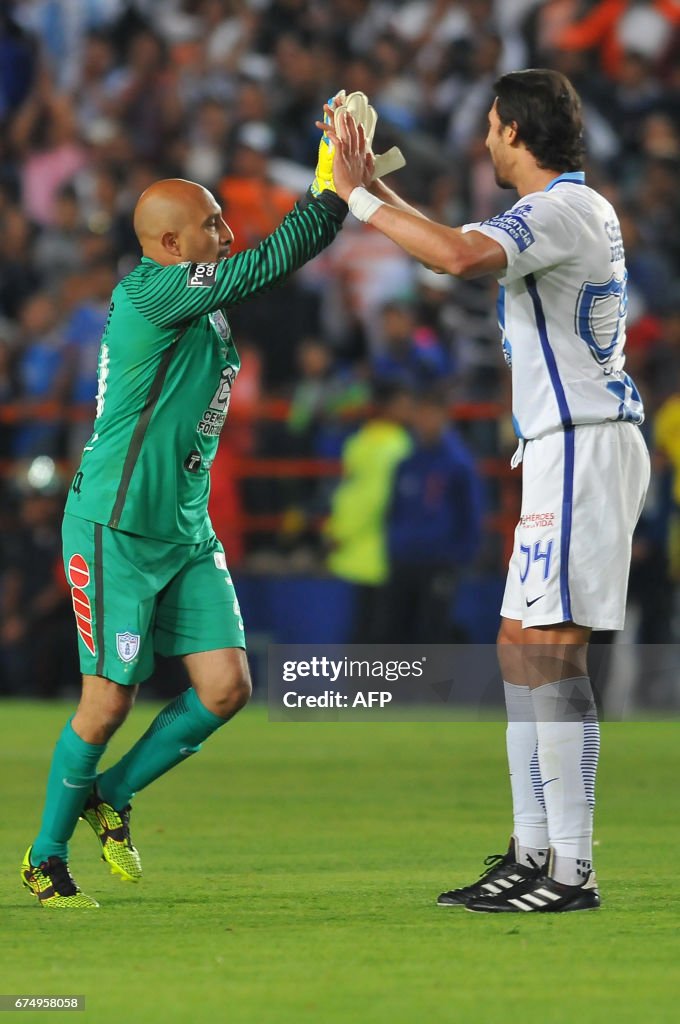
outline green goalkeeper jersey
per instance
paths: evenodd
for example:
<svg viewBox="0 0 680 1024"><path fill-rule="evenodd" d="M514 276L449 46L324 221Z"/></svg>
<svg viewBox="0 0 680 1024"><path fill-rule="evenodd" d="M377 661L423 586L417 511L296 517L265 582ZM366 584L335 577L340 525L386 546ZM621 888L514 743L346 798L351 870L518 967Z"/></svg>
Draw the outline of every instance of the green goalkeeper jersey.
<svg viewBox="0 0 680 1024"><path fill-rule="evenodd" d="M328 191L315 199L306 196L259 246L219 262L163 266L147 257L115 287L99 353L97 405L94 429L72 483L66 507L68 514L138 535L179 543L197 543L213 535L207 510L210 470L229 405L231 390L240 365L224 310L270 288L327 246L339 230L347 206Z"/></svg>

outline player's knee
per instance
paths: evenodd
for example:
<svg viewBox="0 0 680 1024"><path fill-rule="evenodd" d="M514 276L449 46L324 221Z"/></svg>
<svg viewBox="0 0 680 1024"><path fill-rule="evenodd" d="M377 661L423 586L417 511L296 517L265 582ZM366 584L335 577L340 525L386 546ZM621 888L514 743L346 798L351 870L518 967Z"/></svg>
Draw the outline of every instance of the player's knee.
<svg viewBox="0 0 680 1024"><path fill-rule="evenodd" d="M96 743L106 742L125 720L133 704L138 690L138 686L124 686L103 678L85 676L83 690L79 706L73 720L74 728L86 741Z"/></svg>
<svg viewBox="0 0 680 1024"><path fill-rule="evenodd" d="M523 682L524 672L524 656L521 641L521 624L512 620L502 619L497 638L497 654L503 679L507 682Z"/></svg>
<svg viewBox="0 0 680 1024"><path fill-rule="evenodd" d="M229 670L221 673L210 680L203 680L201 684L196 686L197 691L202 702L214 713L227 720L243 708L250 698L252 691L252 686L247 665L237 667L231 666Z"/></svg>
<svg viewBox="0 0 680 1024"><path fill-rule="evenodd" d="M127 717L133 705L136 693L136 688L117 686L108 693L99 710L99 717L101 725L112 735L123 723Z"/></svg>
<svg viewBox="0 0 680 1024"><path fill-rule="evenodd" d="M194 654L185 657L185 664L188 670L191 682L200 700L211 711L227 721L246 704L252 692L249 669L246 654L243 649L231 648Z"/></svg>
<svg viewBox="0 0 680 1024"><path fill-rule="evenodd" d="M107 709L108 716L107 721L116 729L123 724L129 713L133 703L132 699L126 699L114 704Z"/></svg>
<svg viewBox="0 0 680 1024"><path fill-rule="evenodd" d="M224 695L225 702L231 710L231 714L235 713L246 705L252 694L252 684L248 668L245 666L232 674L230 678L225 681L226 685Z"/></svg>

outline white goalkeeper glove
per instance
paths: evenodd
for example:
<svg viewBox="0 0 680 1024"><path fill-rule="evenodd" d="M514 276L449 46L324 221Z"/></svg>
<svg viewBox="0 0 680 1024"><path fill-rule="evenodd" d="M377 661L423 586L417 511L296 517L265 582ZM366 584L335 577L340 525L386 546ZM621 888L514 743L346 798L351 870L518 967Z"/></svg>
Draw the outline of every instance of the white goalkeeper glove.
<svg viewBox="0 0 680 1024"><path fill-rule="evenodd" d="M372 155L374 160L374 169L371 180L383 177L405 166L406 161L399 147L392 147L383 154L373 154L372 144L378 117L376 112L365 93L356 91L351 93L343 99L345 93L341 93L334 99L338 101L334 106L334 116L341 112L350 114L357 125L362 125L366 142L366 151ZM336 129L340 127L342 120L334 118Z"/></svg>
<svg viewBox="0 0 680 1024"><path fill-rule="evenodd" d="M366 142L366 149L374 159L374 168L371 180L376 180L405 166L406 162L401 150L396 146L381 154L373 154L372 144L378 117L375 110L364 93L356 91L347 96L344 90L340 90L328 103L333 113L333 125L336 131L341 132L342 118L336 119L335 115L339 112L351 115L357 125L362 125ZM325 190L336 191L333 175L333 160L334 146L325 131L320 140L315 178L311 186L312 194L316 196ZM329 113L324 111L324 124L331 124L331 119Z"/></svg>

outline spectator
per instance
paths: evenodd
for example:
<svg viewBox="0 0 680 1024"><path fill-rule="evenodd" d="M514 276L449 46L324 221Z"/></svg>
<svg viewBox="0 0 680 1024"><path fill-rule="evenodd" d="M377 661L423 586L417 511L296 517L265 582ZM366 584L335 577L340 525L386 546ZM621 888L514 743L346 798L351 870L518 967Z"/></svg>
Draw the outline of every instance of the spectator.
<svg viewBox="0 0 680 1024"><path fill-rule="evenodd" d="M36 270L48 287L58 287L68 275L80 270L82 266L82 253L81 242L84 230L77 194L72 184L64 185L55 198L53 223L40 232L33 248L33 262Z"/></svg>
<svg viewBox="0 0 680 1024"><path fill-rule="evenodd" d="M54 223L56 199L60 191L87 162L87 153L78 134L78 127L72 103L66 94L54 94L53 83L43 71L33 91L17 113L12 125L12 142L21 159L21 185L23 205L29 217L43 228Z"/></svg>
<svg viewBox="0 0 680 1024"><path fill-rule="evenodd" d="M397 385L377 384L374 390L374 413L345 444L342 454L342 477L333 497L330 517L326 526L326 536L330 546L328 566L334 574L351 583L355 589L355 620L352 643L386 642L390 638L383 633L380 617L380 591L388 576L387 528L386 518L396 467L412 446L406 426L411 416L411 399L409 393Z"/></svg>
<svg viewBox="0 0 680 1024"><path fill-rule="evenodd" d="M432 326L419 324L413 304L404 302L391 302L383 306L381 320L382 350L372 359L372 372L376 379L401 385L414 391L438 380L445 380L451 371L449 358Z"/></svg>
<svg viewBox="0 0 680 1024"><path fill-rule="evenodd" d="M97 391L97 372L99 347L108 316L111 293L116 282L116 277L109 261L104 259L91 264L79 279L81 297L74 306L64 328L64 364L70 401L80 407L89 405L86 417L70 424L68 432L67 449L69 457L76 462L91 432L91 412Z"/></svg>
<svg viewBox="0 0 680 1024"><path fill-rule="evenodd" d="M114 43L108 34L94 31L89 33L84 41L82 54L73 88L74 101L78 125L84 137L89 140L94 140L111 131L111 120L119 73L116 68L116 55Z"/></svg>
<svg viewBox="0 0 680 1024"><path fill-rule="evenodd" d="M296 195L271 181L268 172L269 159L275 144L275 135L270 126L263 122L249 122L240 126L236 133L231 172L220 182L219 191L225 217L228 221L235 239L231 252L254 247L278 225L285 214L292 208Z"/></svg>
<svg viewBox="0 0 680 1024"><path fill-rule="evenodd" d="M320 338L308 337L302 340L296 352L298 376L292 395L287 423L287 449L289 454L327 459L340 459L344 445L369 405L371 396L366 369L360 365L344 365L336 363L333 351ZM327 509L334 485L333 479L323 477L319 479L306 479L285 483L288 522L296 524L299 533L305 532L311 546L315 548L313 523Z"/></svg>
<svg viewBox="0 0 680 1024"><path fill-rule="evenodd" d="M296 353L299 374L292 396L287 426L297 453L325 457L339 457L343 443L352 427L346 415L361 413L370 400L370 390L367 380L357 371L334 365L333 351L318 338L308 337L302 340Z"/></svg>
<svg viewBox="0 0 680 1024"><path fill-rule="evenodd" d="M381 307L388 302L412 292L416 271L414 263L382 235L365 225L348 218L343 231L332 247L305 268L300 277L310 289L323 296L320 314L321 333L337 347L348 347L348 342L365 354L365 348L373 349L379 343L379 333L376 325ZM361 336L361 344L348 341Z"/></svg>
<svg viewBox="0 0 680 1024"><path fill-rule="evenodd" d="M671 484L672 510L670 515L668 539L669 543L669 558L671 575L675 583L680 583L680 393L675 393L666 400L658 411L654 426L654 439L656 450L660 458L656 467L667 467Z"/></svg>
<svg viewBox="0 0 680 1024"><path fill-rule="evenodd" d="M131 36L127 50L127 61L119 76L116 93L112 101L112 115L121 125L131 141L136 155L150 159L162 159L169 140L177 129L182 109L176 93L176 72L168 60L165 43L149 29L141 28Z"/></svg>
<svg viewBox="0 0 680 1024"><path fill-rule="evenodd" d="M21 210L9 202L0 216L0 314L12 318L17 316L21 306L39 287L40 277L33 265L32 232L30 223Z"/></svg>
<svg viewBox="0 0 680 1024"><path fill-rule="evenodd" d="M16 5L16 19L23 27L32 31L40 38L43 58L59 87L66 89L71 88L76 80L83 51L83 44L88 32L94 30L105 31L123 12L124 0L89 0L75 3L70 0L20 0Z"/></svg>
<svg viewBox="0 0 680 1024"><path fill-rule="evenodd" d="M54 412L48 419L42 415L41 407L45 402L57 403L57 416L68 394L68 374L64 362L65 341L56 303L47 293L39 292L26 301L20 312L17 360L16 364L17 372L18 396L25 419L15 432L13 454L24 459L42 453L56 458L63 454L64 442L64 428L60 418L54 419Z"/></svg>
<svg viewBox="0 0 680 1024"><path fill-rule="evenodd" d="M6 3L0 13L0 121L4 121L20 106L27 96L33 83L36 61L35 45L30 36L24 32L14 18Z"/></svg>
<svg viewBox="0 0 680 1024"><path fill-rule="evenodd" d="M317 68L310 39L301 32L296 32L287 27L277 38L274 51L276 73L273 83L276 105L274 113L283 155L296 162L306 166L315 164L318 138L314 125L320 86L324 95L330 95L338 83L321 83L317 77Z"/></svg>
<svg viewBox="0 0 680 1024"><path fill-rule="evenodd" d="M558 45L565 49L598 49L603 68L610 77L617 78L625 61L625 54L636 53L650 61L660 61L670 43L673 26L680 24L680 9L670 0L599 0L581 20L564 29L558 40Z"/></svg>
<svg viewBox="0 0 680 1024"><path fill-rule="evenodd" d="M181 157L183 173L187 179L201 181L209 188L215 188L223 176L225 161L229 150L228 140L231 123L228 109L224 104L207 97L197 108L185 144L184 152Z"/></svg>
<svg viewBox="0 0 680 1024"><path fill-rule="evenodd" d="M12 326L7 320L0 320L0 408L4 409L16 401L18 393L15 370L13 344L14 331ZM10 456L12 449L12 439L13 429L10 423L4 420L0 420L0 459L5 459Z"/></svg>
<svg viewBox="0 0 680 1024"><path fill-rule="evenodd" d="M472 73L469 80L459 94L449 119L447 134L447 149L452 154L467 150L477 133L480 122L484 119L493 100L493 82L498 78L502 43L494 33L479 37L474 48L472 59Z"/></svg>
<svg viewBox="0 0 680 1024"><path fill-rule="evenodd" d="M384 632L391 640L409 643L448 643L465 639L452 623L452 608L456 584L462 569L472 562L479 548L482 526L481 482L471 454L450 424L449 404L445 388L433 388L416 399L413 422L415 436L413 449L397 467L387 518L389 577L381 598Z"/></svg>
<svg viewBox="0 0 680 1024"><path fill-rule="evenodd" d="M50 458L42 456L18 470L14 482L19 505L19 525L8 534L3 531L4 543L0 552L1 604L0 627L0 669L9 691L22 696L55 697L61 688L77 683L79 675L76 641L72 624L72 613L68 587L63 572L61 553L61 525L65 484Z"/></svg>
<svg viewBox="0 0 680 1024"><path fill-rule="evenodd" d="M620 212L620 223L628 271L628 284L629 302L638 304L631 306L631 319L633 323L641 313L648 311L658 312L665 304L672 285L672 272L667 258L659 248L643 239L638 222L636 211L624 207Z"/></svg>

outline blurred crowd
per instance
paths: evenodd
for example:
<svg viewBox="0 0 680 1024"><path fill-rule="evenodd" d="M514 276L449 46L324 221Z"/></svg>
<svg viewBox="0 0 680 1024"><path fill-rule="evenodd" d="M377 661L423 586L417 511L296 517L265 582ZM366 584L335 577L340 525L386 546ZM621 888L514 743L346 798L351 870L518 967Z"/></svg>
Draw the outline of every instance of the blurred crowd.
<svg viewBox="0 0 680 1024"><path fill-rule="evenodd" d="M495 77L518 67L548 65L568 74L583 98L587 128L588 178L619 210L628 263L628 366L647 404L646 436L655 454L654 484L636 544L631 596L640 603L640 636L655 643L674 635L674 582L680 575L680 289L680 3L676 0L82 0L18 0L0 5L0 455L3 477L0 647L5 663L35 621L50 622L61 613L54 567L59 541L50 546L65 481L88 434L96 388L97 350L112 287L139 259L130 216L139 193L153 180L174 175L197 180L215 191L240 247L251 247L274 228L314 176L321 105L340 87L366 91L378 111L377 152L398 143L408 160L398 177L399 192L438 220L452 225L492 216L514 201L496 186L484 142ZM443 393L449 401L508 401L509 382L498 344L494 281L455 282L415 264L383 236L350 218L336 243L283 287L230 313L243 364L215 478L213 514L232 563L264 556L266 534L239 535L235 513L284 513L284 536L276 553L289 554L297 541L308 542L318 563L330 541L317 527L332 506L330 484L259 479L237 483L229 473L235 459L253 455L340 458L357 426L354 415L387 389L431 398L412 407L410 424L416 438ZM506 452L512 441L503 419L463 430L472 459ZM262 421L255 414L266 396L291 402L287 420ZM56 461L46 495L28 478L38 456ZM487 487L487 512L497 506L498 495ZM35 572L45 584L35 597Z"/></svg>

